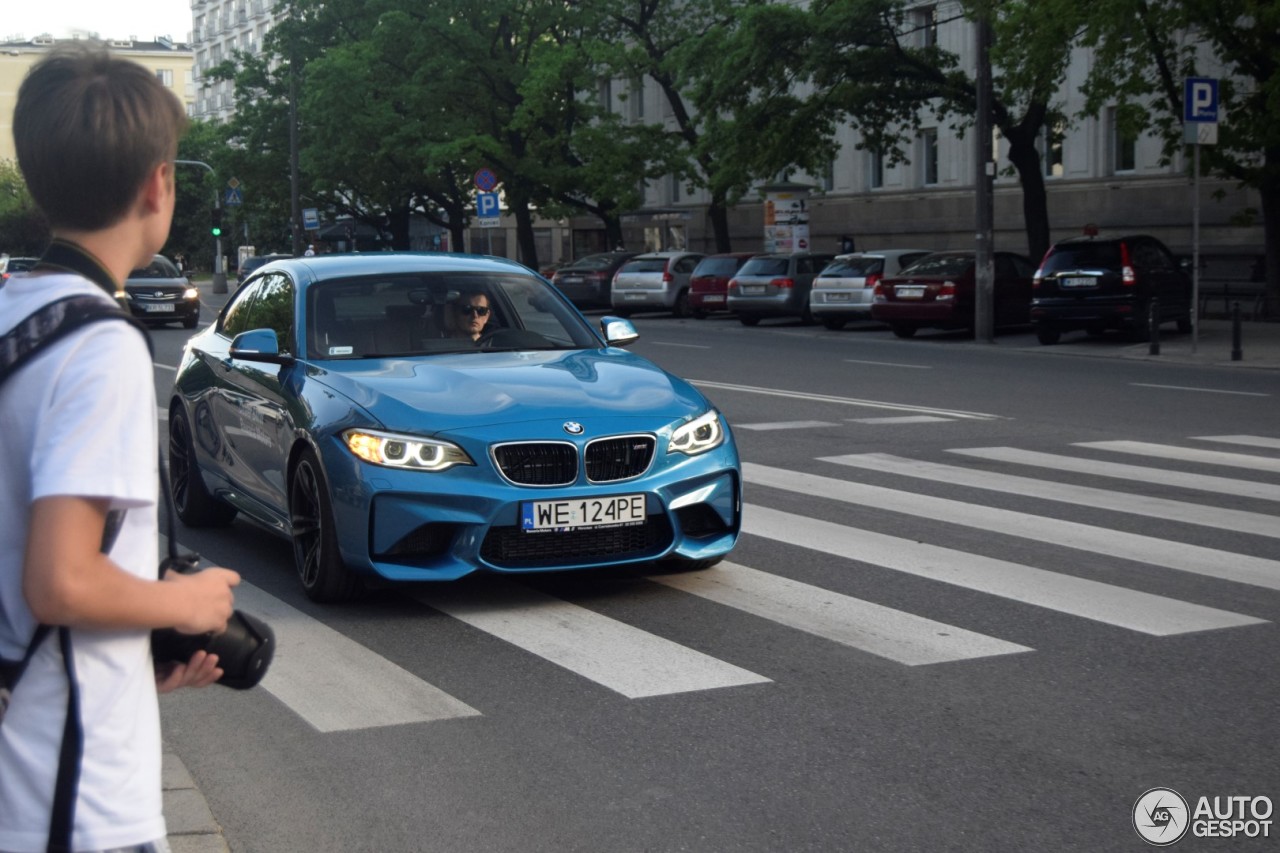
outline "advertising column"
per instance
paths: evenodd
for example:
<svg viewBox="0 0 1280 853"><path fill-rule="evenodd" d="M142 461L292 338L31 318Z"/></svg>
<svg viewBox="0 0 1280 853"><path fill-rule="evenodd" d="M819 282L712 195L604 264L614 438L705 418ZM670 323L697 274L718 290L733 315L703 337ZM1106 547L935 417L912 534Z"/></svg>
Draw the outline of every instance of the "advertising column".
<svg viewBox="0 0 1280 853"><path fill-rule="evenodd" d="M764 251L788 253L806 251L810 248L808 198L810 189L803 186L780 186L764 187L765 196L764 209Z"/></svg>

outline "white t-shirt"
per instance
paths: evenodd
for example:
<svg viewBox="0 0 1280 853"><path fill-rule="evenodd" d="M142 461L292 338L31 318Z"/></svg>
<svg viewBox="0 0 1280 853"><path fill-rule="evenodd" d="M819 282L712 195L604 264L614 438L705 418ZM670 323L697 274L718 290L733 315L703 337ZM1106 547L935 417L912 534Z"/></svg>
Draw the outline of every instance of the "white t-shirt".
<svg viewBox="0 0 1280 853"><path fill-rule="evenodd" d="M124 322L104 321L91 324L56 342L0 385L0 630L0 656L19 658L37 625L21 592L22 563L31 504L39 496L64 495L111 498L111 507L129 509L110 555L117 564L141 577L156 577L158 558L156 502L158 498L157 437L153 366L144 337ZM95 631L74 629L72 639L84 731L84 753L75 808L74 849L100 850L143 843L167 835L162 811L160 726L148 631ZM0 730L0 850L25 853L45 850L66 705L67 683L55 630L44 641L19 684ZM112 301L98 286L80 276L59 274L15 275L0 291L0 336L46 302L77 293L95 294Z"/></svg>

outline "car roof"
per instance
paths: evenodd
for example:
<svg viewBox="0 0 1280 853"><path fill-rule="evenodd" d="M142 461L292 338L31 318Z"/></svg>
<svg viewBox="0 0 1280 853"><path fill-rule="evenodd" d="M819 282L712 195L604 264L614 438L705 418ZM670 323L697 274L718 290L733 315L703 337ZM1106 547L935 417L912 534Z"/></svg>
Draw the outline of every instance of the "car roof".
<svg viewBox="0 0 1280 853"><path fill-rule="evenodd" d="M675 250L671 251L662 251L648 252L641 254L635 256L632 260L660 258L668 258L689 255L697 255L702 253L685 250Z"/></svg>
<svg viewBox="0 0 1280 853"><path fill-rule="evenodd" d="M1137 233L1130 234L1099 236L1076 236L1058 241L1054 246L1065 246L1087 244L1112 243L1138 239L1156 239L1150 235Z"/></svg>
<svg viewBox="0 0 1280 853"><path fill-rule="evenodd" d="M272 262L277 269L282 269L308 279L323 280L377 274L456 271L497 272L537 277L536 273L516 261L504 258L460 253L425 252L374 252L368 253L335 254L307 257L280 259Z"/></svg>
<svg viewBox="0 0 1280 853"><path fill-rule="evenodd" d="M759 252L729 252L725 253L718 253L705 255L703 259L741 258L750 258L762 254Z"/></svg>

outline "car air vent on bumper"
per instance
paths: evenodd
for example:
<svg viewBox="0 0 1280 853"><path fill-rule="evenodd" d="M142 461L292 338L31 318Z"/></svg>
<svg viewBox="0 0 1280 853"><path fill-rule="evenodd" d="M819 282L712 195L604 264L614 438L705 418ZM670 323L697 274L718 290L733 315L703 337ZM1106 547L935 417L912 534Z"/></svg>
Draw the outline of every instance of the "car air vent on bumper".
<svg viewBox="0 0 1280 853"><path fill-rule="evenodd" d="M647 470L653 458L656 441L651 435L633 435L594 440L587 445L585 452L586 477L593 483L601 483L623 480L639 476Z"/></svg>
<svg viewBox="0 0 1280 853"><path fill-rule="evenodd" d="M666 515L651 515L643 525L557 532L528 533L516 527L492 527L486 536L480 551L481 558L495 567L506 569L527 569L558 566L567 567L598 562L605 559L639 559L655 556L669 547L674 534Z"/></svg>
<svg viewBox="0 0 1280 853"><path fill-rule="evenodd" d="M522 442L494 446L493 452L494 458L503 476L511 482L519 485L546 486L568 485L574 483L578 476L578 457L576 445L565 442Z"/></svg>

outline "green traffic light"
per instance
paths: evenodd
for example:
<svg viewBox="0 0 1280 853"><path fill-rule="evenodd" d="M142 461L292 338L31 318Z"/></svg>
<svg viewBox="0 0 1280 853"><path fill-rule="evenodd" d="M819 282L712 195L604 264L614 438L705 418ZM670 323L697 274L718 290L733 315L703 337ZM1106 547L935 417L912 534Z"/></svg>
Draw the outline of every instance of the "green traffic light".
<svg viewBox="0 0 1280 853"><path fill-rule="evenodd" d="M211 230L212 236L221 236L222 231L220 227L213 227Z"/></svg>

